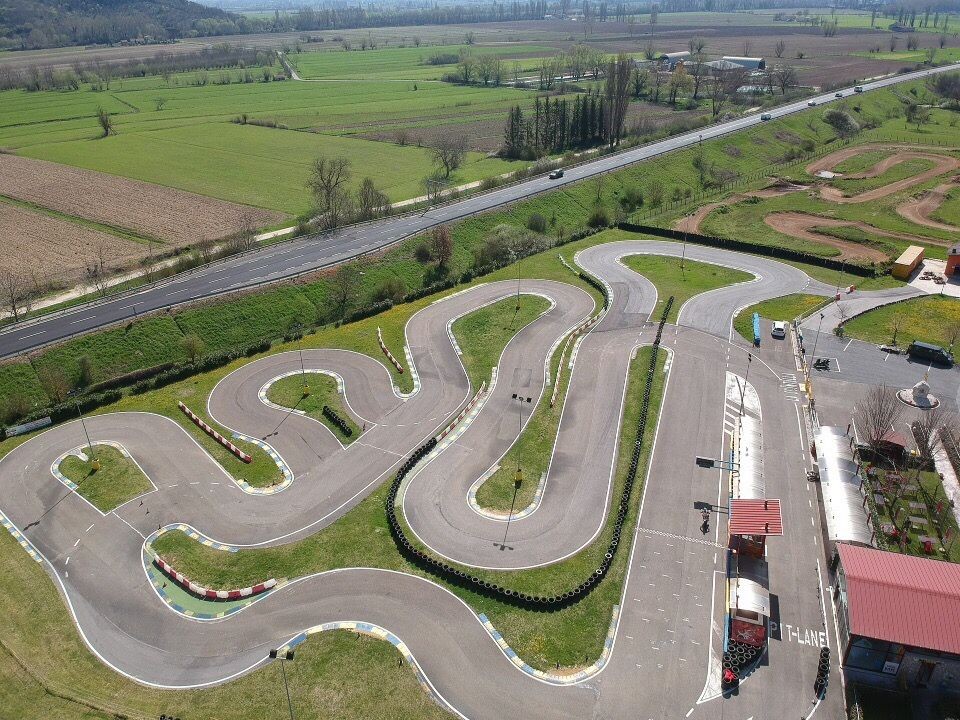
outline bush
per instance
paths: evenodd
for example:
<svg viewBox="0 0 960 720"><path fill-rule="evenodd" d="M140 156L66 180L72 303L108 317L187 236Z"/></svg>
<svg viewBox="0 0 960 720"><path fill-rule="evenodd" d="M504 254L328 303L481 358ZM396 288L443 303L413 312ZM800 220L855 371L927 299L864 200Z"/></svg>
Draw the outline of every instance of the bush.
<svg viewBox="0 0 960 720"><path fill-rule="evenodd" d="M606 227L610 225L610 218L608 212L603 206L598 204L594 208L589 217L587 223L590 228L597 228Z"/></svg>
<svg viewBox="0 0 960 720"><path fill-rule="evenodd" d="M425 242L417 246L414 252L414 257L419 263L426 264L432 261L432 254L428 244Z"/></svg>
<svg viewBox="0 0 960 720"><path fill-rule="evenodd" d="M383 281L373 294L374 301L379 303L388 300L394 303L401 301L407 292L406 286L403 280L397 276L393 276Z"/></svg>
<svg viewBox="0 0 960 720"><path fill-rule="evenodd" d="M87 387L92 383L94 375L94 368L93 363L89 355L84 354L77 358L78 376L78 385L81 387Z"/></svg>
<svg viewBox="0 0 960 720"><path fill-rule="evenodd" d="M546 219L541 213L532 213L528 219L526 225L528 229L534 232L542 234L546 233L548 224Z"/></svg>

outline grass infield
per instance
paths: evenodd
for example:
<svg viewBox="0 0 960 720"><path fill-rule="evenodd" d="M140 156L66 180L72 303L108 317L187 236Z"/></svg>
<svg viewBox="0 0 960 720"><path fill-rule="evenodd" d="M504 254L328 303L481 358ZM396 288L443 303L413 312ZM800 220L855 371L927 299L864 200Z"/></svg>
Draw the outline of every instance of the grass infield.
<svg viewBox="0 0 960 720"><path fill-rule="evenodd" d="M895 327L897 344L904 346L916 340L948 347L960 341L960 300L946 296L933 295L911 299L877 308L852 319L844 325L845 334L850 337L878 344L892 343Z"/></svg>
<svg viewBox="0 0 960 720"><path fill-rule="evenodd" d="M317 373L307 373L305 379L298 374L280 379L272 384L267 395L269 400L281 406L302 411L308 416L325 424L343 445L349 444L360 435L361 429L347 410L342 397L338 392L336 380L329 376ZM324 406L328 406L341 417L352 431L351 435L347 435L324 415L322 411ZM304 396L304 382L309 389L309 394Z"/></svg>
<svg viewBox="0 0 960 720"><path fill-rule="evenodd" d="M67 456L60 464L60 470L68 479L77 484L77 492L103 513L107 513L122 504L152 489L152 485L138 465L131 459L112 446L94 444L92 456L100 462L100 470L95 470L90 460L85 461L76 456ZM89 456L91 448L87 448L83 451Z"/></svg>
<svg viewBox="0 0 960 720"><path fill-rule="evenodd" d="M761 317L774 321L789 321L809 311L827 299L823 297L804 294L791 294L758 303L743 309L733 320L734 328L748 342L753 342L753 313L759 313Z"/></svg>

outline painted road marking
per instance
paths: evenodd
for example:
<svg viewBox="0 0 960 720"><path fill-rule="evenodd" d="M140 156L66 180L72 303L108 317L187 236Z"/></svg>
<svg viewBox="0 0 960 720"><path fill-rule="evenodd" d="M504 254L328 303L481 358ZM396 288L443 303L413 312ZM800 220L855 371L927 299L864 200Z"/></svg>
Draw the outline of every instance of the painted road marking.
<svg viewBox="0 0 960 720"><path fill-rule="evenodd" d="M786 639L799 644L817 647L823 647L827 646L827 640L825 631L796 627L789 624L780 624L770 619L771 634L777 633L778 628L782 631L780 634L781 639Z"/></svg>
<svg viewBox="0 0 960 720"><path fill-rule="evenodd" d="M89 532L94 526L94 523L92 523L86 530L85 532Z"/></svg>

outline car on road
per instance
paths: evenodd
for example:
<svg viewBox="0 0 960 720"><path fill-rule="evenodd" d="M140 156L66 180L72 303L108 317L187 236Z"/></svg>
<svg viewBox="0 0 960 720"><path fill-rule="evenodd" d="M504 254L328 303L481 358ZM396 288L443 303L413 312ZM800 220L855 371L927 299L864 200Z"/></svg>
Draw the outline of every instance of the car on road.
<svg viewBox="0 0 960 720"><path fill-rule="evenodd" d="M771 333L772 337L782 339L786 337L786 322L780 321L775 321L773 325Z"/></svg>
<svg viewBox="0 0 960 720"><path fill-rule="evenodd" d="M854 91L857 93L862 93L865 91L864 90L863 86L855 86Z"/></svg>
<svg viewBox="0 0 960 720"><path fill-rule="evenodd" d="M907 354L914 359L928 361L935 364L944 365L952 367L954 363L954 359L951 353L940 346L928 343L917 341L913 341L907 349Z"/></svg>
<svg viewBox="0 0 960 720"><path fill-rule="evenodd" d="M836 98L840 98L844 97L842 92L838 92L834 94Z"/></svg>
<svg viewBox="0 0 960 720"><path fill-rule="evenodd" d="M765 113L761 114L761 120L764 121L768 121L772 119L772 115L769 113Z"/></svg>
<svg viewBox="0 0 960 720"><path fill-rule="evenodd" d="M564 169L557 169L549 174L549 179L558 179L564 176Z"/></svg>
<svg viewBox="0 0 960 720"><path fill-rule="evenodd" d="M807 104L809 106L816 106L816 104L817 104L815 100L809 100Z"/></svg>

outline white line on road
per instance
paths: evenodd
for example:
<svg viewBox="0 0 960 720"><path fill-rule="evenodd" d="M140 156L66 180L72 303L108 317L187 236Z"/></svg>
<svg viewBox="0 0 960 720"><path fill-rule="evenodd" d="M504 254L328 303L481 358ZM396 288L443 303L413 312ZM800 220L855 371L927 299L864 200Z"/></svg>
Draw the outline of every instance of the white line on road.
<svg viewBox="0 0 960 720"><path fill-rule="evenodd" d="M42 330L41 331L22 336L21 339L25 339L39 335L43 334L47 331L43 330Z"/></svg>
<svg viewBox="0 0 960 720"><path fill-rule="evenodd" d="M94 526L93 522L86 530L85 532L89 532Z"/></svg>
<svg viewBox="0 0 960 720"><path fill-rule="evenodd" d="M74 547L77 547L80 541L79 537L74 544L73 548Z"/></svg>
<svg viewBox="0 0 960 720"><path fill-rule="evenodd" d="M847 345L845 345L842 351L845 352L852 342L852 339L848 341Z"/></svg>

